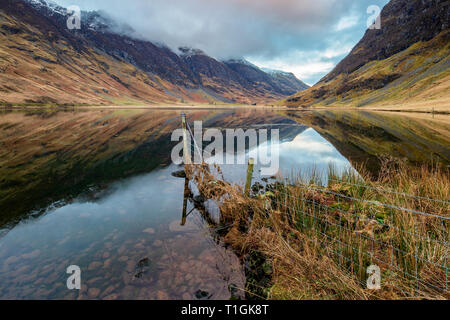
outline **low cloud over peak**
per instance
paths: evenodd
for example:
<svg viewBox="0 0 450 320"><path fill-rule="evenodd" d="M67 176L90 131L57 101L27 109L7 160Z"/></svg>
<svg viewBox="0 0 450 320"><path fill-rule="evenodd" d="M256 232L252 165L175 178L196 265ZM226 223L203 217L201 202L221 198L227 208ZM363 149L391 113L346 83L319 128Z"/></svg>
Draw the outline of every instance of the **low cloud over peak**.
<svg viewBox="0 0 450 320"><path fill-rule="evenodd" d="M369 16L366 9L371 5L384 6L389 0L169 0L55 0L63 6L78 5L85 10L102 10L121 22L125 22L132 26L143 38L154 42L163 43L173 49L183 46L197 48L218 59L244 57L258 65L271 68L281 68L285 71L290 71L312 85L328 72L351 48L362 36L366 28L366 22Z"/></svg>

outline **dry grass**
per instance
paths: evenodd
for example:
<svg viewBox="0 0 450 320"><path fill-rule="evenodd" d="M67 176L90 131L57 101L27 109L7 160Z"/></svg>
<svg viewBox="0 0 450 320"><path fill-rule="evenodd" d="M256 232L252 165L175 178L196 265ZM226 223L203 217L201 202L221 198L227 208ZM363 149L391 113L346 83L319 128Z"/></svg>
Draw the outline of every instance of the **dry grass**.
<svg viewBox="0 0 450 320"><path fill-rule="evenodd" d="M241 187L229 184L220 179L220 168L216 167L212 170L206 167L197 168L191 173L201 193L207 198L217 200L221 211L221 224L230 227L224 239L238 253L258 251L264 254L273 264L272 283L268 297L272 299L449 299L449 293L446 289L448 263L448 221L439 217L450 217L448 202L438 202L424 199L428 198L448 200L450 193L449 172L439 168L411 168L399 161L385 160L379 180L370 182L365 174L359 175L349 172L339 177L330 169L328 186L324 186L313 179L307 183L300 180L290 186L279 183L267 186L265 190L248 197L244 196ZM366 289L367 267L373 264L378 265L382 273L382 290ZM415 214L417 210L431 215ZM408 193L417 197L409 197L402 193ZM394 206L380 206L378 202Z"/></svg>
<svg viewBox="0 0 450 320"><path fill-rule="evenodd" d="M299 108L316 107L360 107L380 110L411 110L431 112L435 107L435 111L448 112L449 108L448 100L450 81L450 74L448 66L448 58L450 50L448 29L427 42L418 42L406 49L383 60L375 60L367 63L363 66L348 74L340 74L329 80L320 82L310 88L282 101L278 104ZM364 84L376 79L382 79L385 84L379 87ZM396 80L390 81L389 76L400 76Z"/></svg>

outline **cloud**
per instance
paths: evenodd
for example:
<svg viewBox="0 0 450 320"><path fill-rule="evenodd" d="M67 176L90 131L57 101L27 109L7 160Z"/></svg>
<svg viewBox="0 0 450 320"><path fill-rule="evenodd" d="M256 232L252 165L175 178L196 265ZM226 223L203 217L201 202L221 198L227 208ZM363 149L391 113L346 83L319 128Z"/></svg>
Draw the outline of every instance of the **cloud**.
<svg viewBox="0 0 450 320"><path fill-rule="evenodd" d="M352 16L348 16L344 17L340 20L339 21L335 28L336 31L340 31L356 26L360 19L360 17L356 15Z"/></svg>
<svg viewBox="0 0 450 320"><path fill-rule="evenodd" d="M60 4L66 6L75 4L86 10L102 10L121 22L129 23L143 38L156 42L163 43L174 49L180 46L189 46L198 48L219 59L246 57L263 64L267 67L274 68L270 63L294 56L300 57L297 52L302 52L303 60L286 60L283 65L297 69L300 74L311 75L305 80L314 83L328 72L330 63L335 65L341 57L340 53L344 51L334 48L336 41L343 43L347 52L348 46L352 47L361 37L366 29L367 7L373 4L383 6L389 0L169 0L95 0L55 0ZM305 70L312 60L312 70Z"/></svg>
<svg viewBox="0 0 450 320"><path fill-rule="evenodd" d="M311 81L308 79L315 79L329 72L334 68L335 64L330 61L315 61L312 59L305 64L294 61L285 60L281 59L275 60L251 61L256 65L261 68L268 66L270 66L270 69L279 70L287 72L291 72L295 74L297 78L302 79L309 85L313 85L315 80Z"/></svg>
<svg viewBox="0 0 450 320"><path fill-rule="evenodd" d="M249 57L249 60L256 65L260 67L264 67L268 66L270 68L294 73L298 78L303 80L309 85L313 84L319 79L331 71L339 61L349 53L354 45L351 42L345 43L335 40L333 44L327 44L323 50L291 50L281 54L272 59L257 57Z"/></svg>
<svg viewBox="0 0 450 320"><path fill-rule="evenodd" d="M313 129L309 128L293 140L293 141L281 144L280 149L280 168L302 168L301 172L304 177L306 176L310 177L313 172L321 175L324 182L330 165L334 166L339 172L352 168L349 162L336 148ZM285 175L291 175L297 172L284 172Z"/></svg>

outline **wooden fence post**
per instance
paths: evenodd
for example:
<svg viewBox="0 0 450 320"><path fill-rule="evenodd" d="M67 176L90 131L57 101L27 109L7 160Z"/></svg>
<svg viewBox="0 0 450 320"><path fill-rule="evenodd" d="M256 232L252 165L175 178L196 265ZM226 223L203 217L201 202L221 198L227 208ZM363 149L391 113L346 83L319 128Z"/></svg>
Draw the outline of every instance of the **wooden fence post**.
<svg viewBox="0 0 450 320"><path fill-rule="evenodd" d="M184 112L181 114L182 122L183 138L184 146L183 150L185 170L185 184L184 189L183 208L183 212L181 224L183 226L185 225L187 217L187 203L189 192L189 166L191 163L190 153L190 149L188 149L188 141L187 139L188 137L186 121L186 115Z"/></svg>
<svg viewBox="0 0 450 320"><path fill-rule="evenodd" d="M248 167L246 180L245 191L245 195L248 196L250 195L250 190L252 185L252 181L254 166L254 162L255 162L254 158L250 158L248 163Z"/></svg>

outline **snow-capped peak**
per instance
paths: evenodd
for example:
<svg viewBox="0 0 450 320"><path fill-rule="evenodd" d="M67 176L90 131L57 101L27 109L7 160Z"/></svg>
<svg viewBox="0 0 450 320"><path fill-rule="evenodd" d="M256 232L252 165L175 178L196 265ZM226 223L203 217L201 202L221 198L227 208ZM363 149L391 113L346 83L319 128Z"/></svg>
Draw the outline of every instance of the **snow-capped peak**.
<svg viewBox="0 0 450 320"><path fill-rule="evenodd" d="M58 5L58 4L50 0L27 0L30 4L36 8L42 9L43 8L48 9L49 12L52 16L52 14L56 14L63 15L63 16L67 15L67 9Z"/></svg>
<svg viewBox="0 0 450 320"><path fill-rule="evenodd" d="M123 24L119 24L106 13L102 11L81 11L82 25L91 30L99 32L110 32L119 34L123 34L131 36L136 36L134 30L130 26ZM67 18L70 14L67 9L61 6L50 0L26 0L35 8L40 11L45 15L49 16L60 15Z"/></svg>
<svg viewBox="0 0 450 320"><path fill-rule="evenodd" d="M260 69L267 73L273 75L281 75L288 76L292 75L292 73L279 70L277 70L266 68L262 68Z"/></svg>
<svg viewBox="0 0 450 320"><path fill-rule="evenodd" d="M247 60L243 58L239 58L237 59L230 59L223 62L228 63L233 63L246 65L256 69L260 69L260 68Z"/></svg>

